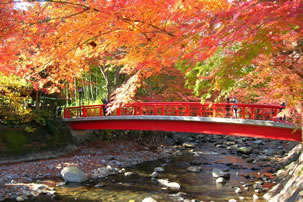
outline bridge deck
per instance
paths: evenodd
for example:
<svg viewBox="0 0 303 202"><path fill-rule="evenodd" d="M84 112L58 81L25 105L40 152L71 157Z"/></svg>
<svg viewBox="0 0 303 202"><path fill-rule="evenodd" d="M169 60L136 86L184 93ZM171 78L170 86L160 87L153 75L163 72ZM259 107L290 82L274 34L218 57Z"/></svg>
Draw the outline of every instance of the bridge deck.
<svg viewBox="0 0 303 202"><path fill-rule="evenodd" d="M281 110L281 106L257 105L243 105L239 104L237 109L240 119L230 118L221 118L221 116L225 117L229 110L226 110L226 104L222 104L210 107L194 103L194 105L178 105L174 104L175 111L170 110L173 105L163 105L147 103L136 104L137 103L117 110L109 116L104 116L104 105L88 106L69 108L65 109L65 116L64 120L69 123L72 128L77 130L90 129L136 130L170 131L228 135L256 137L295 141L302 141L301 134L301 130L294 130L295 126L282 122L278 122L276 117L277 113ZM202 117L203 113L209 117ZM233 107L230 104L230 112ZM168 111L174 115L169 115Z"/></svg>

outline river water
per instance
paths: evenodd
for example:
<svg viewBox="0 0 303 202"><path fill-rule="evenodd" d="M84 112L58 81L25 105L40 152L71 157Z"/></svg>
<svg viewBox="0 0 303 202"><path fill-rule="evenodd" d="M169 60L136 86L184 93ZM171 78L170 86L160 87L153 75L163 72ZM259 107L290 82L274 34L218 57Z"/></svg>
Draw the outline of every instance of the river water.
<svg viewBox="0 0 303 202"><path fill-rule="evenodd" d="M51 201L142 201L144 198L151 197L157 201L228 201L234 199L237 201L264 201L262 197L266 190L274 185L274 182L271 170L273 161L260 162L256 161L261 151L247 155L239 155L233 148L239 145L234 141L226 141L225 139L224 144L204 142L200 142L193 148L181 148L182 155L156 161L148 162L132 167L126 168L126 172L133 172L134 174L126 177L122 174L110 176L105 179L92 180L82 184L69 184L62 186L56 187L56 195ZM279 150L279 146L285 147L293 145L286 142L284 146L282 141L275 142L268 140L261 140L244 138L245 145L249 145L254 149L263 150L264 149L274 157L280 156L273 151L268 152L269 145ZM171 182L176 182L180 184L181 189L177 191L172 191L166 187L159 184L156 180L152 180L150 176L155 167L163 167L166 171L159 173L158 179L167 179ZM230 177L225 184L216 183L216 179L211 175L214 168L224 170L230 173ZM253 186L256 181L262 181L263 187L258 194ZM187 171L187 168L194 165L200 167L201 171L196 173ZM241 188L242 193L236 193L237 188ZM243 140L239 139L240 144ZM98 188L95 187L98 183ZM268 158L275 159L267 156Z"/></svg>

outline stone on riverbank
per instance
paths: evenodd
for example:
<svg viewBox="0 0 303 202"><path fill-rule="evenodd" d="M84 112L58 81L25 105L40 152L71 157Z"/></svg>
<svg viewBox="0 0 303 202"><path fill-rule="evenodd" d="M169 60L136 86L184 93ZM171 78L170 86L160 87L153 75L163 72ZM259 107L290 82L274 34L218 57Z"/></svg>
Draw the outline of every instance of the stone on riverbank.
<svg viewBox="0 0 303 202"><path fill-rule="evenodd" d="M28 197L24 195L20 195L22 196L17 196L16 199L16 201L23 201L28 199Z"/></svg>
<svg viewBox="0 0 303 202"><path fill-rule="evenodd" d="M250 147L239 147L237 150L238 153L242 154L246 154L247 155L252 153L252 148Z"/></svg>
<svg viewBox="0 0 303 202"><path fill-rule="evenodd" d="M195 147L195 143L187 142L186 142L182 144L183 147L188 148L194 148Z"/></svg>
<svg viewBox="0 0 303 202"><path fill-rule="evenodd" d="M72 166L68 166L70 167L65 167L61 170L61 174L63 178L66 182L73 182L80 183L85 181L89 179L88 178L86 174L81 170L79 168Z"/></svg>
<svg viewBox="0 0 303 202"><path fill-rule="evenodd" d="M101 175L102 177L106 177L110 175L110 173L109 169L105 167L100 167L102 168L98 168L97 171L98 171L98 175Z"/></svg>
<svg viewBox="0 0 303 202"><path fill-rule="evenodd" d="M288 155L288 159L286 162L290 159L296 160L294 162L290 163L281 171L280 169L277 173L279 184L275 185L270 191L263 196L266 200L270 202L281 201L302 201L303 197L303 191L302 193L303 183L302 173L303 167L303 160L302 145L299 145L293 149ZM297 156L294 159L293 156Z"/></svg>
<svg viewBox="0 0 303 202"><path fill-rule="evenodd" d="M2 188L6 185L5 184L2 178L0 178L0 188Z"/></svg>
<svg viewBox="0 0 303 202"><path fill-rule="evenodd" d="M16 174L8 174L3 177L5 179L3 180L9 181L18 179L20 177Z"/></svg>
<svg viewBox="0 0 303 202"><path fill-rule="evenodd" d="M0 195L0 201L5 201L7 199L3 198L5 197Z"/></svg>

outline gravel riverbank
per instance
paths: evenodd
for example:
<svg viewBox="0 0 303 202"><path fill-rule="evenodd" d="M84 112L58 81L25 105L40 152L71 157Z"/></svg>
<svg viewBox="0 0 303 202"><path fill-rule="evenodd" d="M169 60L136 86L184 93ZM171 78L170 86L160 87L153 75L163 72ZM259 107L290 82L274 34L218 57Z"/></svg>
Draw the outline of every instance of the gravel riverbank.
<svg viewBox="0 0 303 202"><path fill-rule="evenodd" d="M227 136L179 134L175 134L171 141L179 144L181 146L171 145L160 145L157 147L151 147L145 146L129 141L100 141L92 145L75 148L73 153L53 159L41 160L29 162L24 162L4 164L0 164L0 202L9 199L14 199L18 201L22 201L28 198L36 197L42 194L50 198L56 195L55 187L64 184L61 172L63 168L73 166L78 168L84 172L89 180L98 179L114 173L120 173L125 172L125 168L134 165L140 164L147 161L152 161L165 158L176 155L181 155L184 149L194 149L189 152L195 155L194 148L196 144L211 144L218 148L223 148L230 153L242 157L249 163L253 163L252 170L261 170L264 168L271 168L267 171L273 176L261 175L258 177L248 175L244 177L251 178L254 182L253 186L258 194L267 192L268 188L261 186L265 183L278 183L283 181L276 181L276 173L280 176L284 175L284 181L296 167L296 163L286 168L285 173L279 170L298 158L300 151L298 143L283 141L278 141L262 139L231 137ZM292 199L291 194L297 194L295 199L299 198L298 194L302 188L301 180L296 179L296 184L300 186L292 192L284 191L288 193L288 198ZM268 200L277 201L276 199L283 196L278 196L277 192L269 192L266 196ZM237 168L237 164L231 164L225 161L224 166L228 166L232 168ZM243 187L239 187L238 191L244 191L245 187L243 184ZM276 190L283 192L283 188L277 189ZM195 165L198 162L190 162ZM104 171L109 171L106 175Z"/></svg>
<svg viewBox="0 0 303 202"><path fill-rule="evenodd" d="M87 174L89 179L95 179L100 177L100 174L95 171L99 168L109 167L116 168L121 168L139 164L148 161L153 161L167 156L168 154L165 147L161 146L152 151L150 147L145 147L134 142L128 141L109 142L105 141L94 145L93 147L83 146L85 147L80 147L72 154L54 159L42 160L30 162L24 162L0 164L0 201L4 201L6 199L15 199L18 201L22 201L28 198L28 197L37 196L42 193L48 194L50 196L55 194L54 187L58 184L50 183L44 179L51 179L59 183L62 182L61 171L64 167L73 166L77 167Z"/></svg>

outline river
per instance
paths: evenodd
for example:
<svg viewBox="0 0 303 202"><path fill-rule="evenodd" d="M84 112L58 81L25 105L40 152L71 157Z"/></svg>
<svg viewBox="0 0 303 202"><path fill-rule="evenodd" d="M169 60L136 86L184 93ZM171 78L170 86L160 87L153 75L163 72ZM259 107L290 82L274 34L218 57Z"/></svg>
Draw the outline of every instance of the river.
<svg viewBox="0 0 303 202"><path fill-rule="evenodd" d="M264 201L262 197L265 192L275 184L273 172L273 163L277 164L278 160L286 153L280 149L290 150L294 144L286 141L262 140L251 138L227 138L220 136L209 136L201 141L196 140L195 144L187 146L192 148L176 147L181 152L174 157L148 162L138 165L126 168L127 173L133 173L128 176L121 174L110 176L105 179L91 180L83 184L69 184L62 186L56 187L56 195L52 201L141 201L146 198L151 197L157 201L260 201ZM225 183L217 183L212 174L214 169L219 169L230 174ZM169 182L176 182L181 186L180 190L172 190L160 184L158 179L168 179ZM157 179L150 177L156 167L160 167L164 168L164 172L159 172ZM245 146L251 148L252 152L241 153L239 149L240 146ZM201 170L198 172L190 172L186 169L191 166L197 167ZM262 184L260 188L254 184Z"/></svg>

